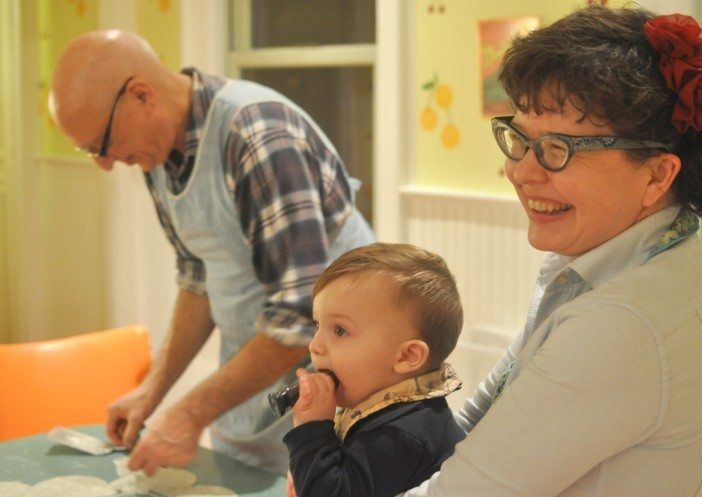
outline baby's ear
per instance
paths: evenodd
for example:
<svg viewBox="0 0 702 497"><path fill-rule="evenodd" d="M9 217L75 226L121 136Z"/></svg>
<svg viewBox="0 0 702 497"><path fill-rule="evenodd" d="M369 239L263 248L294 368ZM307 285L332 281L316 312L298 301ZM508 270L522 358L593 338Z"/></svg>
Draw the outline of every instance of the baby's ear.
<svg viewBox="0 0 702 497"><path fill-rule="evenodd" d="M421 369L427 361L429 356L429 347L424 341L417 339L412 339L404 342L400 345L400 349L398 357L394 366L394 371L399 374L403 374L412 373Z"/></svg>

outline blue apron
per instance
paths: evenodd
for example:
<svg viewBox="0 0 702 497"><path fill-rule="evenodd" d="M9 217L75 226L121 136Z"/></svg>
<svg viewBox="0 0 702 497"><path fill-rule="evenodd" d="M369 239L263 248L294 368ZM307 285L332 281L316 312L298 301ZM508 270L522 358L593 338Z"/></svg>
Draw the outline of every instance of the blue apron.
<svg viewBox="0 0 702 497"><path fill-rule="evenodd" d="M189 182L181 193L173 194L168 190L166 173L163 167L155 168L150 175L164 208L171 218L177 235L190 252L204 262L206 273L206 288L213 320L221 332L220 365L224 364L240 350L255 334L254 325L262 311L266 296L262 285L254 273L251 250L242 231L238 211L225 183L224 149L230 132L229 124L240 109L255 102L282 102L302 115L331 150L335 150L329 140L306 113L279 93L251 82L236 80L228 83L217 92L209 110ZM294 369L269 388L222 415L211 428L214 448L248 464L284 474L288 465L288 453L281 439L292 427L290 412L280 419L271 412L267 399L268 394L295 381ZM375 238L370 228L356 208L330 240L330 262L351 248L372 243ZM357 188L358 181L347 178L352 186Z"/></svg>

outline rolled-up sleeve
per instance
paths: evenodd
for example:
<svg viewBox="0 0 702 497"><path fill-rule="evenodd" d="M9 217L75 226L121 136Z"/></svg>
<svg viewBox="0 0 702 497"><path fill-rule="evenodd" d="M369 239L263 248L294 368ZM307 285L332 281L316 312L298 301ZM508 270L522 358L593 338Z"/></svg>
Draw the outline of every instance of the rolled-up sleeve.
<svg viewBox="0 0 702 497"><path fill-rule="evenodd" d="M306 346L313 336L314 328L311 318L312 303L311 292L316 279L330 262L330 236L341 226L352 210L350 188L340 160L335 152L326 147L317 134L297 112L281 103L268 102L248 106L239 112L233 121L227 148L227 183L239 214L242 230L251 249L254 272L268 294L256 328L284 344L291 346Z"/></svg>
<svg viewBox="0 0 702 497"><path fill-rule="evenodd" d="M180 289L186 290L202 296L206 296L205 277L205 267L200 259L182 257L177 253L177 284Z"/></svg>

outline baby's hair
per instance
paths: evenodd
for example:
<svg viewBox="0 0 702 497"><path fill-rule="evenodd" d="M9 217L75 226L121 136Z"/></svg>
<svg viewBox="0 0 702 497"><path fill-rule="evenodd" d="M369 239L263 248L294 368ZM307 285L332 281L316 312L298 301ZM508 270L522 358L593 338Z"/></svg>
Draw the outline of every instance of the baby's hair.
<svg viewBox="0 0 702 497"><path fill-rule="evenodd" d="M422 339L429 347L428 367L432 370L438 368L455 347L462 328L463 314L460 299L455 280L443 259L438 255L410 244L375 243L371 245L360 247L347 252L332 263L319 277L313 290L313 297L333 281L347 274L378 273L386 275L397 285L399 298L398 307L408 302L413 308L413 321Z"/></svg>

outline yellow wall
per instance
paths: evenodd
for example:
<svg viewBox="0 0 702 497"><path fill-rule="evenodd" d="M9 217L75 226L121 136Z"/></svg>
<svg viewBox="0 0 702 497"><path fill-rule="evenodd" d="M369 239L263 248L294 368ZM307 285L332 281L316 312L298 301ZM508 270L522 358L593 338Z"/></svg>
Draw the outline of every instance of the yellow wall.
<svg viewBox="0 0 702 497"><path fill-rule="evenodd" d="M29 106L27 120L39 123L39 137L27 154L33 158L38 155L32 169L34 187L32 200L21 198L14 207L17 211L32 212L41 237L32 248L38 266L35 289L43 302L41 314L47 326L35 326L30 329L16 329L2 337L3 325L0 321L0 340L11 338L19 340L53 338L103 328L108 324L107 245L109 239L106 225L109 176L81 156L50 120L46 106L49 84L58 57L70 40L83 33L100 28L99 0L23 0L22 18L27 23L26 36L37 40L36 58L30 56L25 62L32 70L22 84L32 95L33 105ZM112 0L115 8L133 9L135 30L150 42L159 56L170 68L177 69L180 65L180 4L178 0ZM6 279L3 252L6 234L3 230L3 184L0 184L0 283ZM0 299L0 320L4 321L7 309L4 299ZM132 17L129 11L124 17L128 19Z"/></svg>
<svg viewBox="0 0 702 497"><path fill-rule="evenodd" d="M41 93L38 95L36 112L41 120L42 153L46 155L63 155L74 156L79 154L50 120L46 107L46 98L51 77L57 58L70 40L81 34L99 28L98 0L37 0L38 8L40 82L37 83ZM135 13L136 32L149 41L158 55L169 68L176 70L180 68L181 51L180 42L180 0L132 0ZM127 1L115 0L128 8Z"/></svg>
<svg viewBox="0 0 702 497"><path fill-rule="evenodd" d="M179 70L181 66L180 25L180 0L134 0L136 15L136 31L147 40L164 63L173 70Z"/></svg>
<svg viewBox="0 0 702 497"><path fill-rule="evenodd" d="M39 80L38 87L41 92L38 96L36 114L41 120L41 128L42 150L43 154L64 155L69 155L74 153L72 145L61 134L49 117L46 104L51 77L56 60L69 41L78 35L98 28L98 0L38 0L38 37Z"/></svg>
<svg viewBox="0 0 702 497"><path fill-rule="evenodd" d="M416 0L414 16L414 81L416 96L413 116L417 125L413 142L415 161L413 183L419 186L475 190L498 194L512 193L512 189L505 177L500 174L505 159L493 141L489 118L483 115L480 79L480 55L478 21L483 20L538 16L541 26L552 22L578 7L585 5L586 1L516 0L489 1L443 0ZM437 93L431 98L431 90L422 89L424 85L430 86L436 74L439 86L446 85L451 91L452 98L442 100L445 106L448 102L448 113L437 101ZM442 131L450 121L458 135L458 142L452 147L455 137L450 137L448 142L442 141ZM428 105L432 110L424 123L428 130L421 125L422 113Z"/></svg>

